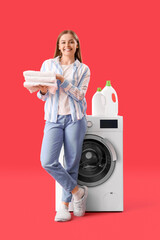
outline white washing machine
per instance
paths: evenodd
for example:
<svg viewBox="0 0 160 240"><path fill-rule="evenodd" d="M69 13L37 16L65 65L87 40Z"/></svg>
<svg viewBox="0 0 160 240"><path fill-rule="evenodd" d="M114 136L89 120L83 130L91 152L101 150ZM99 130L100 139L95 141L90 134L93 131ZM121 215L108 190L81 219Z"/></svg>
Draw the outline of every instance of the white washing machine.
<svg viewBox="0 0 160 240"><path fill-rule="evenodd" d="M106 117L98 117L87 115L87 131L84 139L81 159L80 161L78 179L78 185L84 185L88 186L88 194L86 211L123 211L123 117L119 116L110 118ZM58 210L59 204L61 201L61 195L62 189L60 185L56 182L56 211ZM62 147L59 161L60 161L63 166L64 151ZM69 210L73 212L73 206L72 201L69 205Z"/></svg>

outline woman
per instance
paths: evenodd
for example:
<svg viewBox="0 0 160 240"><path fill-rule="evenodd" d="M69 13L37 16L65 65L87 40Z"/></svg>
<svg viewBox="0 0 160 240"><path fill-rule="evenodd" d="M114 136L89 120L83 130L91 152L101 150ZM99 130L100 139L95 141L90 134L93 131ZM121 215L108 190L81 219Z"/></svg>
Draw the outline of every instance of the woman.
<svg viewBox="0 0 160 240"><path fill-rule="evenodd" d="M87 65L82 63L79 39L73 30L65 30L58 36L54 58L46 60L42 65L41 71L51 71L55 72L58 86L58 89L55 94L52 94L48 91L46 86L39 86L40 90L37 94L38 98L42 99L45 103L45 125L41 151L41 162L42 166L62 187L62 201L55 217L55 221L67 221L71 219L71 215L68 210L68 206L73 196L73 212L75 216L83 216L85 213L88 190L87 186L78 186L77 184L79 164L81 156L83 142L87 127L86 116L86 103L85 96L90 78L90 71ZM64 144L65 167L64 169L58 160L62 144Z"/></svg>

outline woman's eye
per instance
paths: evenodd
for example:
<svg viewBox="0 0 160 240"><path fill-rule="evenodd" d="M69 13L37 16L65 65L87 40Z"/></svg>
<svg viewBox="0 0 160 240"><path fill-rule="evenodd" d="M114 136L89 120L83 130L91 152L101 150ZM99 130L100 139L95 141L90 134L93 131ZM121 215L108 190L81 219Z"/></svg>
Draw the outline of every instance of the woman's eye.
<svg viewBox="0 0 160 240"><path fill-rule="evenodd" d="M74 44L74 41L70 41L72 42L69 42L69 44ZM65 44L65 42L61 42L61 44Z"/></svg>

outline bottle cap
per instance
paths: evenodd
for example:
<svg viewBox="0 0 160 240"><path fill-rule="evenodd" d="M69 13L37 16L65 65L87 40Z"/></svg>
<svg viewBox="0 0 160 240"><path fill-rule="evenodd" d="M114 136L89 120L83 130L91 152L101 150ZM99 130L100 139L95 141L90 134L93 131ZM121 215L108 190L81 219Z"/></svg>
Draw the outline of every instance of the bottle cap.
<svg viewBox="0 0 160 240"><path fill-rule="evenodd" d="M100 92L101 90L101 88L97 88L97 91Z"/></svg>
<svg viewBox="0 0 160 240"><path fill-rule="evenodd" d="M110 81L106 81L106 86L111 86L111 82Z"/></svg>

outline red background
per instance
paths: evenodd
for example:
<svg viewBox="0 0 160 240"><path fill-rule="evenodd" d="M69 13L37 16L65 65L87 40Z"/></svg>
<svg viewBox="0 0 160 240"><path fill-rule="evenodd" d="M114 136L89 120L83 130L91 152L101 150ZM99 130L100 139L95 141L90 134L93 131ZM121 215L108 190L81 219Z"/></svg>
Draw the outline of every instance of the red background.
<svg viewBox="0 0 160 240"><path fill-rule="evenodd" d="M1 239L67 239L78 238L81 234L81 239L101 239L105 238L112 239L122 238L127 239L159 239L158 223L160 211L159 200L160 176L159 178L160 162L158 150L159 146L160 121L159 106L159 83L160 77L159 68L160 44L159 29L159 10L158 1L95 1L55 1L51 0L39 1L32 0L24 1L16 0L3 2L0 9L1 31L1 42L0 46L1 60L1 141L2 145L1 150L0 172L1 192L0 204L1 212ZM80 40L83 62L89 66L91 71L91 78L86 97L88 105L87 114L91 114L91 100L93 95L98 87L104 88L106 80L110 80L118 95L119 101L119 115L124 116L124 213L88 213L82 218L73 217L73 221L66 223L54 223L55 212L54 203L54 181L41 167L39 159L44 125L44 103L36 97L36 93L30 94L23 86L23 70L39 70L43 61L53 57L57 38L61 31L71 29L76 32Z"/></svg>

